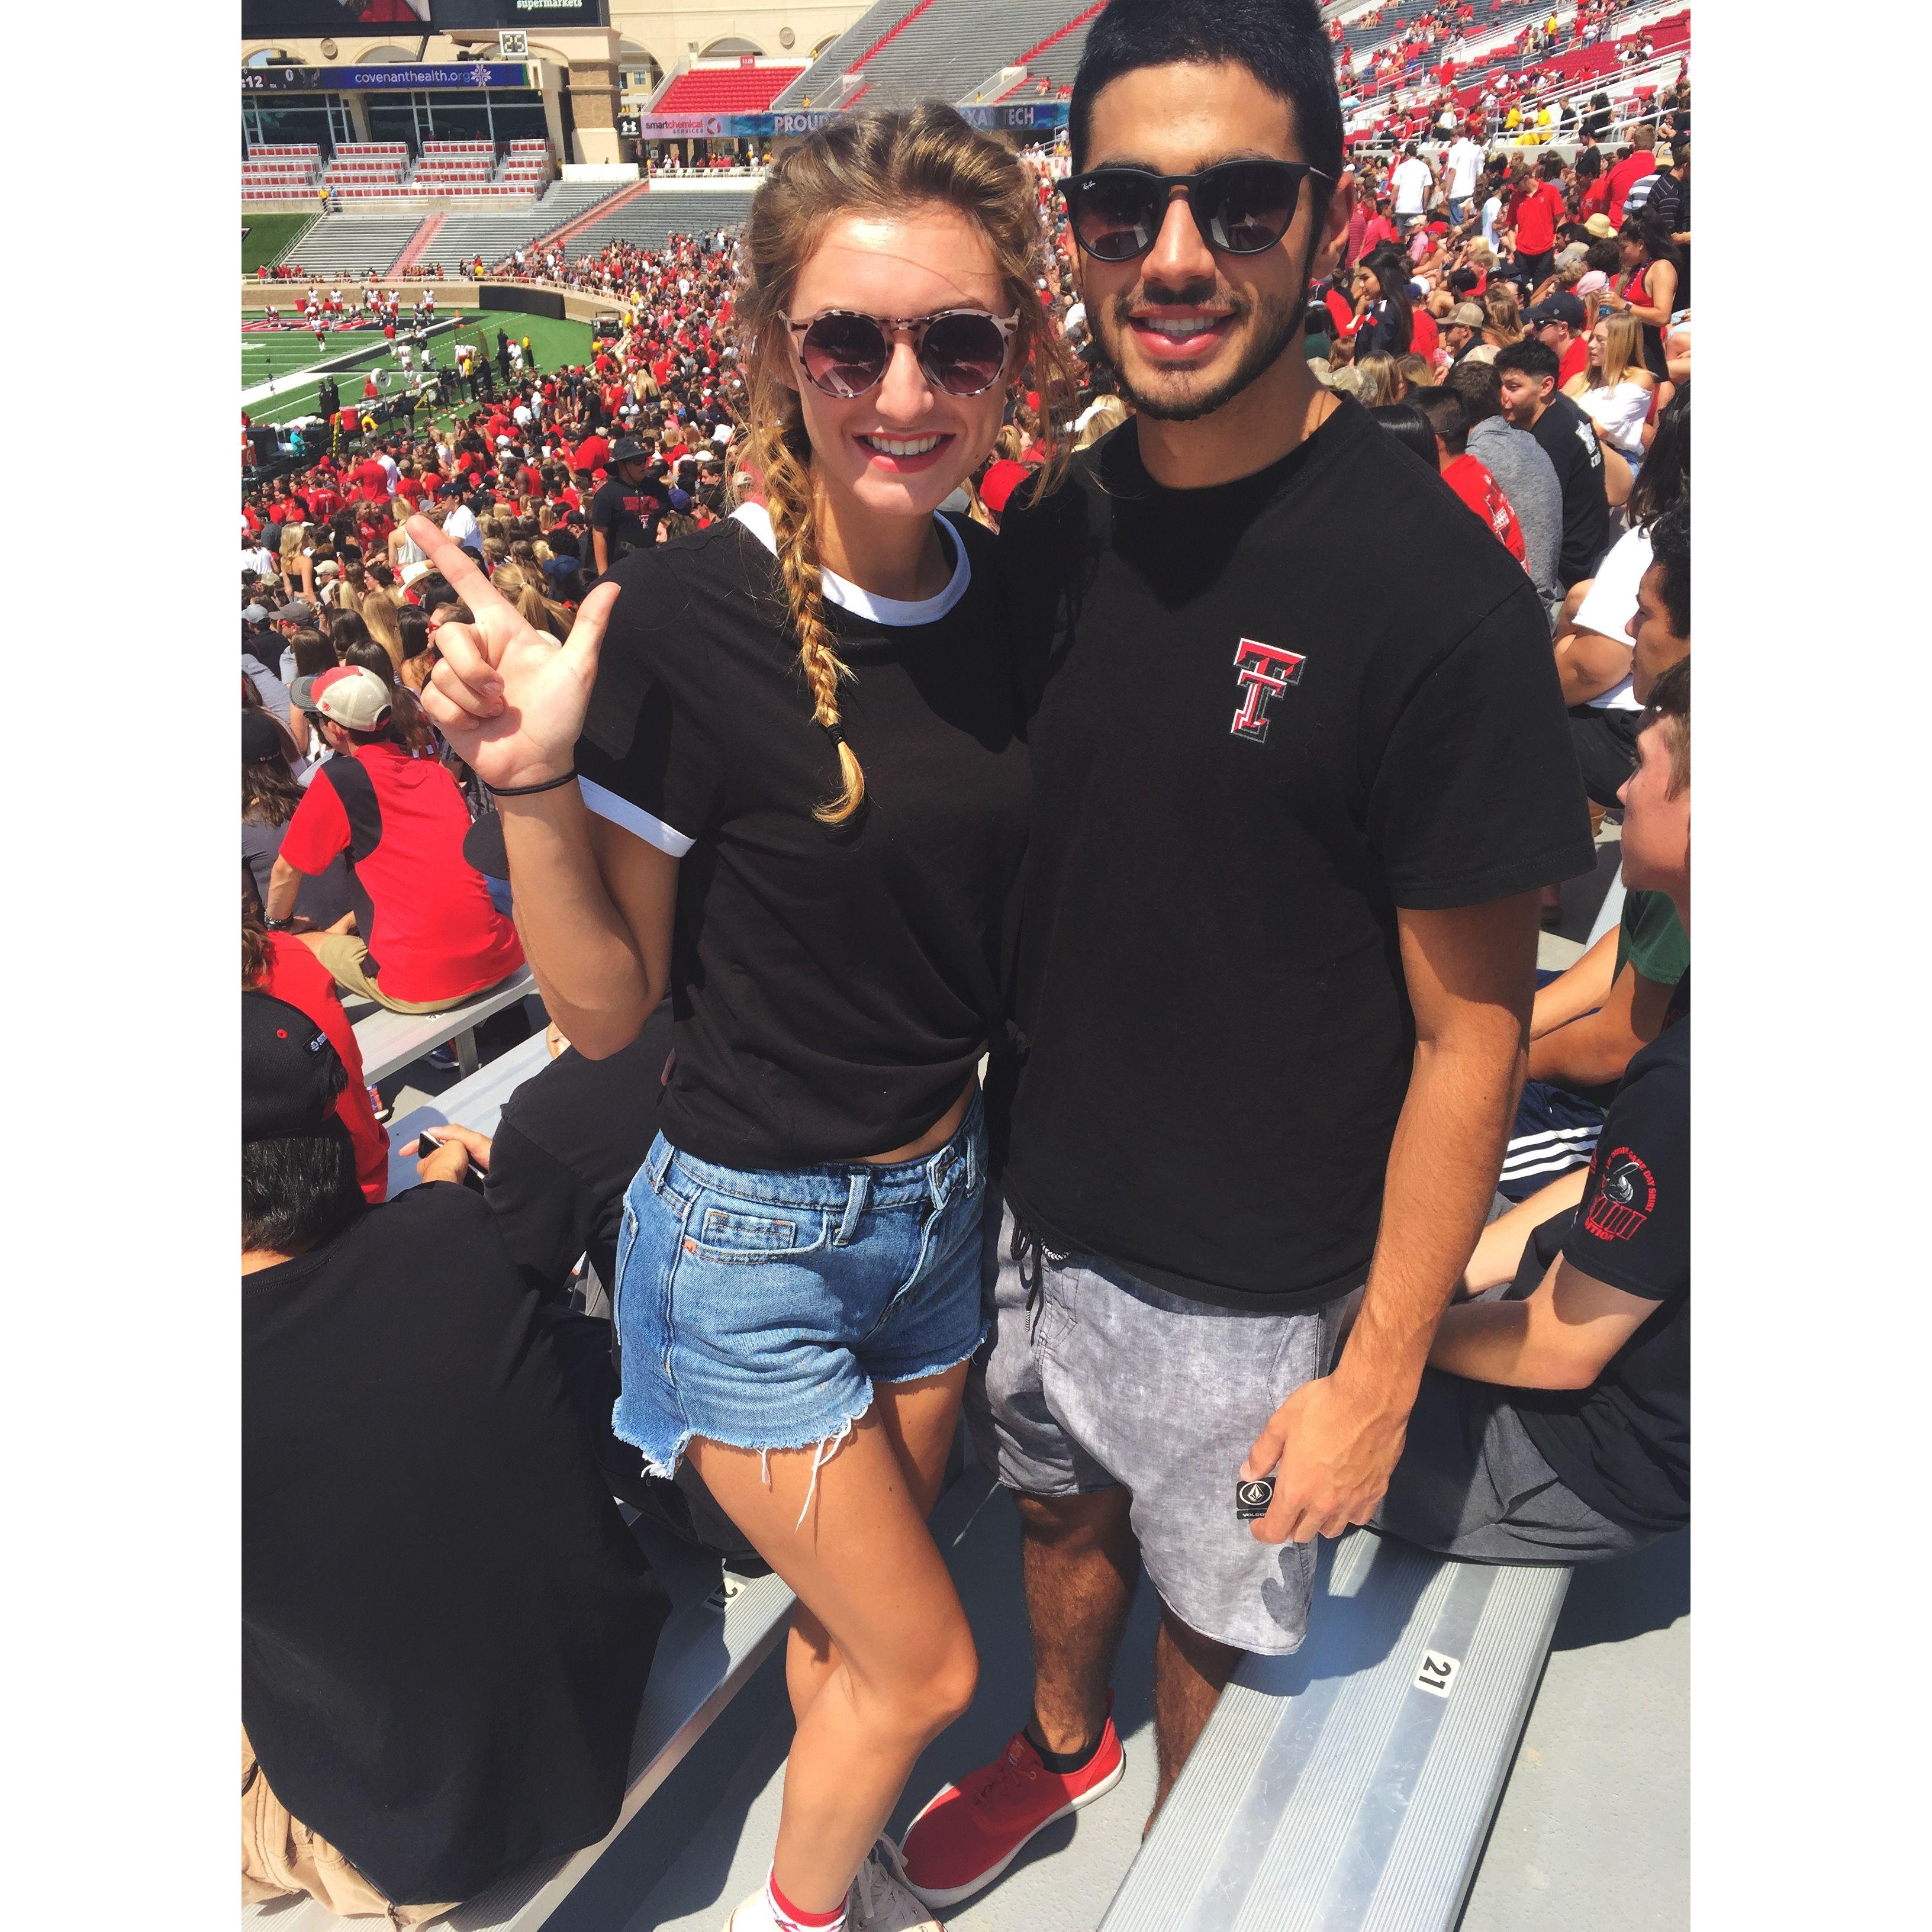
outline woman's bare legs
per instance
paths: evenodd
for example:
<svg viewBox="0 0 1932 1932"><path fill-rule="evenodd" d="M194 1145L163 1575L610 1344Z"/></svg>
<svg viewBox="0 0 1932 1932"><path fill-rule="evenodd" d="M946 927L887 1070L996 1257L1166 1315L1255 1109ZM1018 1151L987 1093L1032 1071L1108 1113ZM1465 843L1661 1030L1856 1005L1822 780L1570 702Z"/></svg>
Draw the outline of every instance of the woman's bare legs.
<svg viewBox="0 0 1932 1932"><path fill-rule="evenodd" d="M808 1696L789 1756L773 1869L781 1890L810 1912L837 1910L925 1746L969 1706L976 1676L976 1657L964 1612L925 1522L926 1484L909 1479L900 1444L925 1468L944 1409L956 1407L964 1366L922 1384L880 1385L873 1406L818 1471L809 1508L800 1525L817 1454L814 1449L771 1452L766 1483L758 1454L694 1438L688 1453L713 1496L809 1610L825 1640L806 1672ZM950 1383L931 1403L916 1391Z"/></svg>
<svg viewBox="0 0 1932 1932"><path fill-rule="evenodd" d="M877 1383L874 1410L892 1442L922 1516L929 1516L938 1500L953 1438L967 1370L964 1364L941 1375L900 1384ZM836 1648L815 1615L800 1600L792 1611L786 1660L787 1684L796 1721L802 1722L807 1708L839 1661Z"/></svg>

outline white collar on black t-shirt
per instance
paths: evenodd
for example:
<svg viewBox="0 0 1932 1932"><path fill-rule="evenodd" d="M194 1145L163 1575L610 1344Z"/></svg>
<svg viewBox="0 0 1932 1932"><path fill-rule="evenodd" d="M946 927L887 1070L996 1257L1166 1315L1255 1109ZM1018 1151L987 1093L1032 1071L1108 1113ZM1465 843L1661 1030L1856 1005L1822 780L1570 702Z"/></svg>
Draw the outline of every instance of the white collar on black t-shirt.
<svg viewBox="0 0 1932 1932"><path fill-rule="evenodd" d="M956 562L950 581L940 591L929 598L908 601L885 598L842 578L828 569L821 572L824 594L828 600L858 616L891 628L908 628L934 623L950 610L964 595L970 581L971 569L965 545L946 520L935 513L935 520L951 546ZM731 512L731 519L741 524L770 551L776 554L776 545L769 512L763 505L746 502Z"/></svg>

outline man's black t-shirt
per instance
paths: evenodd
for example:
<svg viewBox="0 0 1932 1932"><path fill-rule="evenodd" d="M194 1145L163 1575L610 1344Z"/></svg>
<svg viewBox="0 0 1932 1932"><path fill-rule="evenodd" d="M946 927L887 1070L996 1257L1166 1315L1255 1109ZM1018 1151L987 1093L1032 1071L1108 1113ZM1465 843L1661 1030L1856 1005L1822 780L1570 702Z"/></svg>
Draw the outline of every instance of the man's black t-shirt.
<svg viewBox="0 0 1932 1932"><path fill-rule="evenodd" d="M1018 946L1016 1012L1026 1058L1013 1103L1008 1192L1049 1246L1094 1252L1174 1292L1256 1312L1316 1306L1363 1280L1375 1244L1388 1153L1408 1081L1416 1035L1399 958L1395 911L1476 905L1582 873L1593 862L1586 805L1540 604L1523 571L1448 489L1346 400L1305 444L1256 476L1208 489L1166 490L1147 476L1131 422L1081 456L1064 490L1006 518L999 551L1028 670L1045 679L1033 722L1034 810Z"/></svg>
<svg viewBox="0 0 1932 1932"><path fill-rule="evenodd" d="M1657 1304L1657 1308L1614 1355L1590 1388L1578 1392L1511 1391L1509 1397L1534 1445L1568 1488L1612 1522L1661 1534L1690 1521L1690 1028L1688 1011L1632 1059L1600 1136L1580 1209L1538 1228L1517 1281L1539 1280L1559 1248L1570 1265L1607 1286ZM1672 1010L1688 1010L1688 974L1672 999Z"/></svg>
<svg viewBox="0 0 1932 1932"><path fill-rule="evenodd" d="M992 538L974 524L940 520L953 574L944 592L921 603L891 603L827 576L827 612L851 678L841 685L842 728L866 776L867 801L844 825L820 824L813 810L842 789L835 745L814 721L762 510L746 508L724 521L625 561L577 764L590 808L681 860L670 971L676 1054L659 1123L673 1144L699 1158L740 1168L784 1168L883 1154L920 1136L959 1096L1003 1011L1002 935L1027 836L1028 760L1018 728L1008 626L992 566Z"/></svg>
<svg viewBox="0 0 1932 1932"><path fill-rule="evenodd" d="M661 1008L628 1048L602 1060L592 1060L569 1048L519 1087L505 1105L493 1142L485 1193L506 1245L528 1284L539 1294L561 1298L578 1257L586 1256L607 1289L616 1283L615 1251L622 1221L623 1197L656 1137L661 1099L660 1079L672 1046L670 1014Z"/></svg>
<svg viewBox="0 0 1932 1932"><path fill-rule="evenodd" d="M416 1188L365 1214L331 1243L243 1279L243 1722L271 1786L297 1818L337 1845L394 1902L422 1904L470 1898L511 1865L595 1842L614 1822L625 1789L629 1747L666 1600L602 1484L554 1350L547 1312L522 1284L482 1198L447 1183Z"/></svg>
<svg viewBox="0 0 1932 1932"><path fill-rule="evenodd" d="M653 487L648 480L634 487L613 477L596 490L590 507L592 529L603 531L610 562L632 552L650 548L653 542L656 521L666 507L661 486Z"/></svg>
<svg viewBox="0 0 1932 1932"><path fill-rule="evenodd" d="M1532 430L1555 467L1562 490L1562 535L1558 573L1564 588L1593 574L1609 545L1610 527L1602 453L1590 418L1569 398L1555 393Z"/></svg>

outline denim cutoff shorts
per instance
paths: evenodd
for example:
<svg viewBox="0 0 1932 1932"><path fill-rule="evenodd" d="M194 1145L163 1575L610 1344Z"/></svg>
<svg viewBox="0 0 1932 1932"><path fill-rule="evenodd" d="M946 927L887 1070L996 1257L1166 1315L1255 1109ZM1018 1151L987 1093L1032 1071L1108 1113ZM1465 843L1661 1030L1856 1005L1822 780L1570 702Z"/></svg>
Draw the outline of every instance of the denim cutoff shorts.
<svg viewBox="0 0 1932 1932"><path fill-rule="evenodd" d="M981 1226L986 1195L984 1109L976 1094L955 1136L932 1155L894 1164L846 1163L773 1172L738 1170L693 1159L658 1136L628 1192L616 1263L615 1320L622 1352L621 1390L612 1416L616 1434L640 1450L651 1472L669 1478L693 1435L757 1451L818 1446L827 1456L872 1404L874 1382L908 1382L952 1368L975 1354L987 1330L982 1306Z"/></svg>

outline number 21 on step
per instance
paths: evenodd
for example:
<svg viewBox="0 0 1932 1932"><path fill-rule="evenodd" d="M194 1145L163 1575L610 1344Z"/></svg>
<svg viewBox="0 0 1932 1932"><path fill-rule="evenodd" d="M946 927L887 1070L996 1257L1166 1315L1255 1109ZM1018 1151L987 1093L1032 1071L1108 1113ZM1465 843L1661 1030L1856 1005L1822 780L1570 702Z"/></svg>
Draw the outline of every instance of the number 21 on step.
<svg viewBox="0 0 1932 1932"><path fill-rule="evenodd" d="M1460 1666L1460 1660L1426 1650L1414 1682L1414 1687L1437 1696L1446 1698Z"/></svg>

